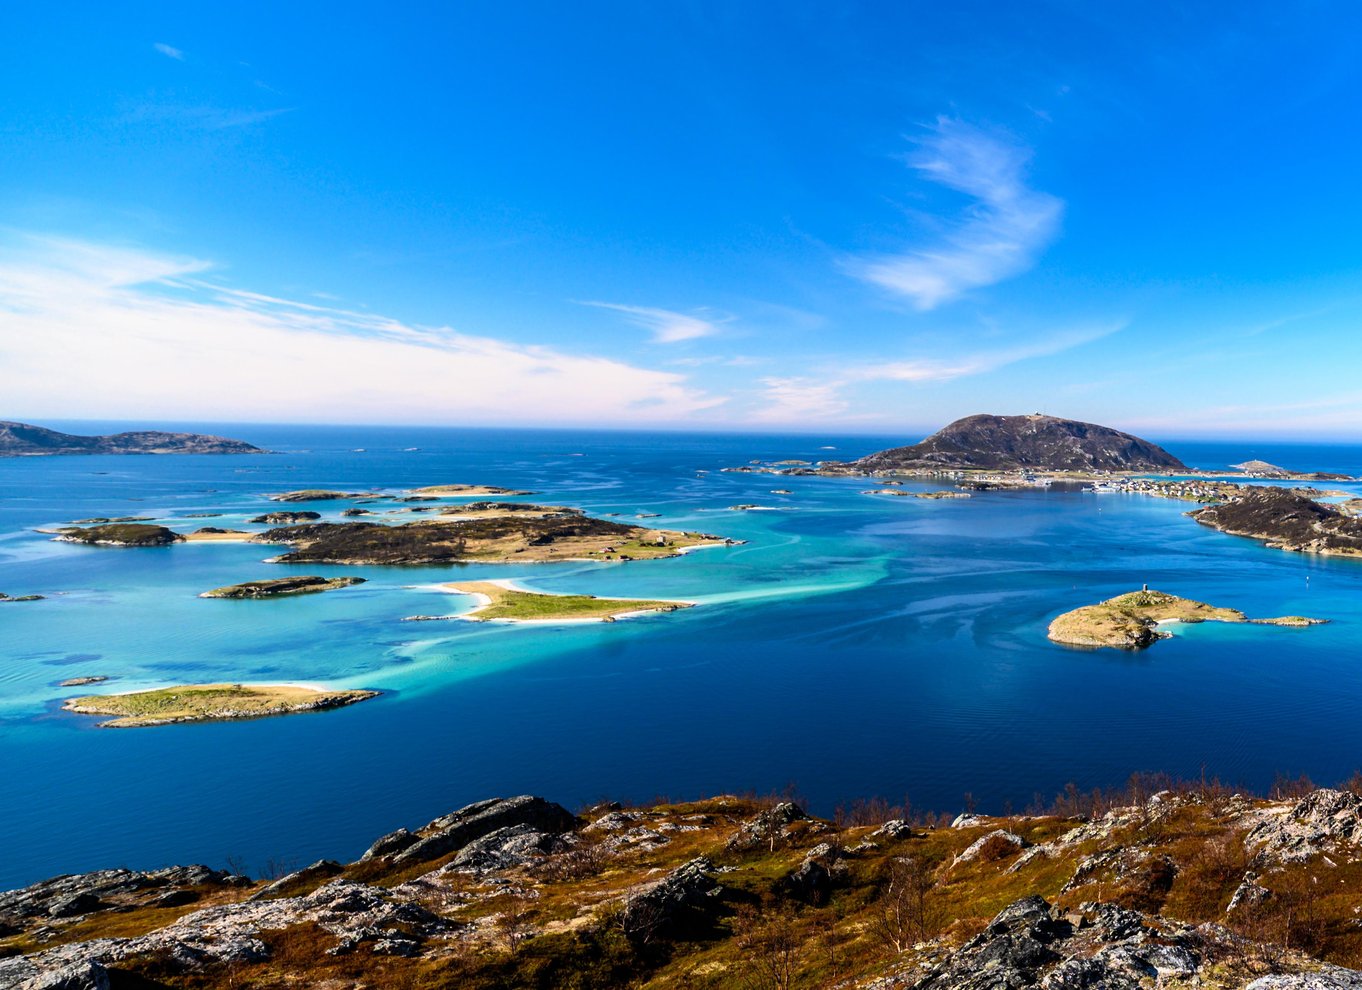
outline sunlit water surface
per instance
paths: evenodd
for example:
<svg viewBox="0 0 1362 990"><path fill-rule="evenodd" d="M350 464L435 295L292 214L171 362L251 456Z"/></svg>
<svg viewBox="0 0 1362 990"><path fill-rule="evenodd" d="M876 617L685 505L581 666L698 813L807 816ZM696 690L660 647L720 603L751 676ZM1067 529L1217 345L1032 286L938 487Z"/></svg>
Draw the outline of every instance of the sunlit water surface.
<svg viewBox="0 0 1362 990"><path fill-rule="evenodd" d="M643 798L794 789L818 811L874 794L936 810L957 810L968 791L984 810L1021 807L1066 785L1113 786L1141 769L1263 786L1279 771L1334 782L1362 764L1362 562L1305 558L1213 532L1184 517L1187 504L1136 496L1037 491L938 501L864 496L865 481L720 472L754 458L852 458L903 439L354 428L218 427L280 453L250 456L0 458L0 592L49 595L42 603L0 605L0 887L97 867L239 860L251 867L357 856L373 837L482 797L534 791L573 807L599 797ZM273 507L266 494L300 487L395 490L452 481L534 489L534 501L623 514L660 513L646 525L703 530L748 542L662 561L418 568L287 567L262 563L270 547L202 544L156 549L89 548L57 543L33 529L91 516L150 515L178 529L235 524ZM293 681L384 690L381 698L329 714L112 732L59 710L63 678L107 674L107 691L214 681ZM1311 630L1213 624L1187 627L1143 654L1068 649L1046 641L1045 626L1059 612L1144 584L1262 615L1301 613L1334 620ZM699 601L699 608L607 624L529 626L399 622L407 614L459 611L470 603L427 587L459 577L514 578L540 590ZM1291 467L1362 473L1362 448L1170 444L1187 462L1211 468L1255 456ZM195 596L209 587L287 573L363 573L368 583L338 592L270 602L207 601ZM310 506L338 518L344 502ZM777 511L729 511L751 502Z"/></svg>

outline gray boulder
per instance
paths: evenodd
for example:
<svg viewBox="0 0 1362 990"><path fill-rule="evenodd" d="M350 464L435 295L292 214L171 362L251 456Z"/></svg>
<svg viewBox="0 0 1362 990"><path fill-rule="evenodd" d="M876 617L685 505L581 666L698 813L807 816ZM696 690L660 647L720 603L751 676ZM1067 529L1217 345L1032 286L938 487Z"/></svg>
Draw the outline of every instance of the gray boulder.
<svg viewBox="0 0 1362 990"><path fill-rule="evenodd" d="M503 828L522 825L554 836L572 829L576 822L574 816L561 806L538 797L524 795L509 799L493 799L473 804L429 824L417 840L391 856L393 865L412 864L426 862L460 850L471 843Z"/></svg>
<svg viewBox="0 0 1362 990"><path fill-rule="evenodd" d="M645 942L655 938L697 931L709 923L719 906L723 888L711 875L715 865L705 857L698 857L687 862L660 880L636 890L627 897L622 912L622 928L631 939Z"/></svg>
<svg viewBox="0 0 1362 990"><path fill-rule="evenodd" d="M402 851L419 841L420 837L405 828L400 828L395 831L382 836L373 843L360 858L359 862L367 862L373 859L393 855Z"/></svg>

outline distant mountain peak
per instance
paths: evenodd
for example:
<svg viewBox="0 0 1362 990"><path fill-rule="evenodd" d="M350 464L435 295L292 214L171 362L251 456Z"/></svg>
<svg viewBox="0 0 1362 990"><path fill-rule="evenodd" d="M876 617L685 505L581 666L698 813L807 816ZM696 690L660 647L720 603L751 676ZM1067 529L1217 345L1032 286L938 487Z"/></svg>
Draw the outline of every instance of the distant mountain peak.
<svg viewBox="0 0 1362 990"><path fill-rule="evenodd" d="M929 470L933 469L1122 471L1186 469L1186 465L1161 447L1133 435L1104 426L1037 413L1021 415L974 414L955 421L916 444L878 452L856 461L854 466L869 471L901 469Z"/></svg>
<svg viewBox="0 0 1362 990"><path fill-rule="evenodd" d="M0 456L72 455L77 454L235 454L264 453L262 449L244 441L203 434L156 431L132 431L109 435L85 436L69 434L34 425L10 421L0 421Z"/></svg>

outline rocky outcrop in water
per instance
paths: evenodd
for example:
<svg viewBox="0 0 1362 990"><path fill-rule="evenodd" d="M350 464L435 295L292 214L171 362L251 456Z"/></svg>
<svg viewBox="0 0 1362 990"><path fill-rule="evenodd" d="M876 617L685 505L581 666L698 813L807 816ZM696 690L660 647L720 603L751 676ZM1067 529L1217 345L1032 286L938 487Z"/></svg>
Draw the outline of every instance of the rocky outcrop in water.
<svg viewBox="0 0 1362 990"><path fill-rule="evenodd" d="M247 521L253 524L286 525L314 521L321 518L321 513L304 509L303 511L279 511L267 513L253 517Z"/></svg>
<svg viewBox="0 0 1362 990"><path fill-rule="evenodd" d="M184 537L163 526L137 523L116 523L83 528L71 527L63 530L55 539L59 541L94 545L124 547L160 547L183 541Z"/></svg>
<svg viewBox="0 0 1362 990"><path fill-rule="evenodd" d="M256 599L322 592L365 583L366 579L354 576L323 577L319 576L293 576L284 578L257 580L214 589L200 594L200 598Z"/></svg>

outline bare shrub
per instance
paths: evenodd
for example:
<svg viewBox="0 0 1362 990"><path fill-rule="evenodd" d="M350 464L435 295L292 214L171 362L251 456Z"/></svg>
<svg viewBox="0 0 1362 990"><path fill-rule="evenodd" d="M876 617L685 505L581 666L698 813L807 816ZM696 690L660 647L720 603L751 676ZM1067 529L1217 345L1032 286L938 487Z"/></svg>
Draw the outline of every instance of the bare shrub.
<svg viewBox="0 0 1362 990"><path fill-rule="evenodd" d="M898 857L890 862L881 895L875 906L870 925L870 932L895 953L901 953L932 934L936 926L929 903L929 894L934 885L933 873L919 857Z"/></svg>

